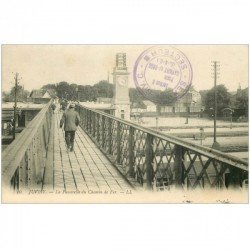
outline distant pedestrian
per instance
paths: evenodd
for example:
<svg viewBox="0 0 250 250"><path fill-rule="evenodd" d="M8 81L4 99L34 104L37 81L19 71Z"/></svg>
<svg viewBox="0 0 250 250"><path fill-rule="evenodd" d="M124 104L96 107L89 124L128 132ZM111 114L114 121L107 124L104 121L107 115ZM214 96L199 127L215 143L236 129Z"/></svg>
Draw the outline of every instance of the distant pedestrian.
<svg viewBox="0 0 250 250"><path fill-rule="evenodd" d="M60 127L61 129L64 124L65 138L65 139L67 147L68 150L73 151L74 149L74 145L75 133L80 122L80 117L78 113L78 112L75 111L75 104L71 103L69 106L69 109L64 112L60 122Z"/></svg>
<svg viewBox="0 0 250 250"><path fill-rule="evenodd" d="M7 127L7 131L8 135L12 135L13 133L13 121L11 120L12 121L8 123Z"/></svg>
<svg viewBox="0 0 250 250"><path fill-rule="evenodd" d="M68 104L67 100L65 100L63 99L61 103L61 110L64 112L66 109Z"/></svg>
<svg viewBox="0 0 250 250"><path fill-rule="evenodd" d="M51 106L51 108L53 112L54 114L55 112L56 106L57 105L53 102Z"/></svg>

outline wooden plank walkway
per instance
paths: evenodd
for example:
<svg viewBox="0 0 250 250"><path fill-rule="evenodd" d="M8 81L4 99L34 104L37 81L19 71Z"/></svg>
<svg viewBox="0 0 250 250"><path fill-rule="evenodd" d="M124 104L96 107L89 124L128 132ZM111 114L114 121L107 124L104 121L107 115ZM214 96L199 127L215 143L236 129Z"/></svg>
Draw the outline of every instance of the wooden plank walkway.
<svg viewBox="0 0 250 250"><path fill-rule="evenodd" d="M44 190L53 188L54 190L79 191L85 190L83 191L93 190L97 191L104 190L123 190L132 189L128 182L124 179L118 170L112 165L101 151L97 147L82 129L78 127L75 138L74 152L67 152L64 136L64 130L59 128L59 124L62 113L55 113L53 117L54 121L53 132L51 135L53 138L53 143L51 153L53 152L53 157L51 154L50 158L53 162L53 164L49 164L45 167L49 167L51 165L52 171L45 170L45 172L52 172L53 177L51 183L44 183L43 188Z"/></svg>

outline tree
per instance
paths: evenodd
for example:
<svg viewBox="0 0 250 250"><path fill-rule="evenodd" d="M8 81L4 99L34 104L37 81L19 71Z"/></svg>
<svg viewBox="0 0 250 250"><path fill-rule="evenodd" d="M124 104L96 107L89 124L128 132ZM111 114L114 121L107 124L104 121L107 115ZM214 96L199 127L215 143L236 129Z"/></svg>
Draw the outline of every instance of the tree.
<svg viewBox="0 0 250 250"><path fill-rule="evenodd" d="M70 86L69 83L65 82L61 82L57 84L56 87L57 94L59 98L65 98L69 100L73 99L72 98L72 91Z"/></svg>
<svg viewBox="0 0 250 250"><path fill-rule="evenodd" d="M111 98L114 96L114 85L109 83L105 80L102 80L92 86L90 85L84 85L70 84L64 81L56 84L47 84L42 87L42 89L55 89L59 98L66 98L69 100L75 100L80 99L78 100L82 102L87 101L96 101L98 97ZM152 90L153 96L155 100L159 100L159 103L162 99L162 103L166 104L167 103L171 103L175 101L175 94L172 90L168 89L163 92L155 90L156 91ZM143 100L148 99L144 96L136 89L131 88L129 91L130 101L133 103L138 103L142 104Z"/></svg>
<svg viewBox="0 0 250 250"><path fill-rule="evenodd" d="M47 90L48 89L52 89L56 90L56 84L47 84L45 85L41 88Z"/></svg>
<svg viewBox="0 0 250 250"><path fill-rule="evenodd" d="M19 85L17 87L17 91L16 98L17 96L17 101L26 101L29 95L29 91L25 90L24 90L23 86ZM14 85L11 89L9 94L7 94L6 99L8 99L10 101L14 101L15 95L15 87Z"/></svg>
<svg viewBox="0 0 250 250"><path fill-rule="evenodd" d="M9 102L11 100L10 95L8 92L4 91L2 93L2 100L5 102Z"/></svg>
<svg viewBox="0 0 250 250"><path fill-rule="evenodd" d="M231 103L230 102L230 95L228 91L224 85L218 85L216 91L217 89L217 112L218 116L221 116L224 108L229 107ZM204 96L205 110L208 111L214 108L214 103L215 99L214 98L215 89L214 87L208 91L207 92Z"/></svg>
<svg viewBox="0 0 250 250"><path fill-rule="evenodd" d="M171 104L175 102L177 97L176 93L174 93L172 89L166 89L166 90L159 93L158 95L159 95L158 99L160 103L165 104Z"/></svg>
<svg viewBox="0 0 250 250"><path fill-rule="evenodd" d="M166 89L165 91L155 90L151 90L151 99L153 100L157 100L157 103L166 104L171 104L175 102L176 100L176 95L173 91L172 89ZM137 89L130 89L129 91L131 103L143 103L141 102L147 99L147 97L142 95Z"/></svg>
<svg viewBox="0 0 250 250"><path fill-rule="evenodd" d="M142 105L143 104L143 100L147 99L138 91L138 90L134 88L130 88L129 91L129 95L131 103L138 103Z"/></svg>
<svg viewBox="0 0 250 250"><path fill-rule="evenodd" d="M17 101L27 101L27 99L29 95L29 91L25 90L24 89L22 86L18 85L17 88ZM12 101L14 101L15 97L15 86L13 86L10 91L11 92L3 92L2 96L3 100L7 102Z"/></svg>
<svg viewBox="0 0 250 250"><path fill-rule="evenodd" d="M247 117L248 113L248 105L249 101L248 98L249 100L248 93L248 88L236 94L235 108L238 109L244 110Z"/></svg>
<svg viewBox="0 0 250 250"><path fill-rule="evenodd" d="M97 90L92 87L94 86L86 85L84 86L82 86L80 93L81 96L80 101L96 101L97 95Z"/></svg>
<svg viewBox="0 0 250 250"><path fill-rule="evenodd" d="M74 84L70 84L64 81L56 84L47 84L42 87L42 89L55 89L59 98L66 98L69 100L78 100L78 99L83 102L84 101L96 101L97 97L107 97L112 98L113 96L113 85L111 84L106 81L101 81L94 85L95 86L85 85L86 86Z"/></svg>
<svg viewBox="0 0 250 250"><path fill-rule="evenodd" d="M208 94L206 93L210 90L200 90L199 92L201 96L201 105L204 106L205 106L205 96Z"/></svg>
<svg viewBox="0 0 250 250"><path fill-rule="evenodd" d="M112 98L114 94L113 85L114 84L111 84L106 81L103 80L99 82L92 87L96 90L94 90L97 95L96 97L101 97Z"/></svg>

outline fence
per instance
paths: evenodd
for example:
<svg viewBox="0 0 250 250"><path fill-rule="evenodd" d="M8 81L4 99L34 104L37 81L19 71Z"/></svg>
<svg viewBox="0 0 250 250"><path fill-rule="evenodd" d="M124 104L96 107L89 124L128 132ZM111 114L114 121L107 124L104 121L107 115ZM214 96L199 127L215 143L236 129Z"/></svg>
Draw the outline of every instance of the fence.
<svg viewBox="0 0 250 250"><path fill-rule="evenodd" d="M100 111L93 110L77 104L77 109L81 118L81 126L96 144L122 173L129 180L144 188L157 190L168 189L174 186L190 189L199 187L204 188L227 188L229 187L238 188L248 185L248 162L231 156L226 155L218 151L191 143L187 142L182 139L149 129L115 117ZM53 126L52 117L51 102L44 107L22 132L4 151L2 155L2 182L4 186L11 186L16 190L21 190L27 187L36 187L43 184L47 175L50 179L53 174L47 173L46 175L45 167L48 162L47 156L53 135L51 131ZM49 159L49 161L53 163L53 159Z"/></svg>
<svg viewBox="0 0 250 250"><path fill-rule="evenodd" d="M16 190L21 190L27 187L37 187L38 184L42 184L49 142L51 127L53 123L51 118L52 114L52 111L50 107L51 103L50 101L36 116L27 126L13 142L6 148L2 154L2 177L3 187L7 187L12 186Z"/></svg>
<svg viewBox="0 0 250 250"><path fill-rule="evenodd" d="M183 188L192 189L199 187L204 188L226 188L230 187L237 188L242 187L244 183L248 183L248 162L222 153L222 152L187 142L182 139L164 134L115 117L100 111L93 110L78 104L77 109L81 118L81 126L85 131L118 169L130 180L132 180L144 188L161 190L170 188L174 186Z"/></svg>

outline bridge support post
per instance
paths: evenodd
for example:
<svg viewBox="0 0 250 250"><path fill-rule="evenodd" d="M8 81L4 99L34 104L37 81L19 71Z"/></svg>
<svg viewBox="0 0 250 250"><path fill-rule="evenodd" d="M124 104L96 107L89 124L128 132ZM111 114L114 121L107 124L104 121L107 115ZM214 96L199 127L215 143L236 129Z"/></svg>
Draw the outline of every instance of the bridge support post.
<svg viewBox="0 0 250 250"><path fill-rule="evenodd" d="M37 172L39 168L39 160L40 160L39 156L41 153L39 149L40 147L39 148L40 144L40 141L38 135L36 135L33 140L33 165L35 172Z"/></svg>
<svg viewBox="0 0 250 250"><path fill-rule="evenodd" d="M19 168L19 190L25 190L28 184L27 174L28 164L27 154L25 154L23 160L22 160L20 165Z"/></svg>
<svg viewBox="0 0 250 250"><path fill-rule="evenodd" d="M145 157L146 175L146 189L151 190L152 190L153 184L153 175L154 177L153 164L154 155L153 148L153 137L152 135L148 133L146 137L146 144Z"/></svg>
<svg viewBox="0 0 250 250"><path fill-rule="evenodd" d="M112 152L112 122L111 118L108 118L108 154L111 154Z"/></svg>
<svg viewBox="0 0 250 250"><path fill-rule="evenodd" d="M175 187L178 188L182 188L183 183L184 181L183 179L184 175L183 162L185 159L185 153L184 148L178 145L175 145L175 150L174 155L175 153L174 164L174 179Z"/></svg>
<svg viewBox="0 0 250 250"><path fill-rule="evenodd" d="M54 118L52 118L51 121L50 128L48 145L46 161L43 175L44 177L43 181L43 185L50 186L50 187L54 186L53 180L54 172L54 158L53 153L54 155L54 133L55 135L54 126Z"/></svg>
<svg viewBox="0 0 250 250"><path fill-rule="evenodd" d="M92 125L93 127L92 132L94 139L96 135L96 116L93 112L92 114L93 123Z"/></svg>
<svg viewBox="0 0 250 250"><path fill-rule="evenodd" d="M33 140L29 149L28 147L27 155L28 163L28 186L30 187L34 187L36 183L36 174L33 163Z"/></svg>
<svg viewBox="0 0 250 250"><path fill-rule="evenodd" d="M86 109L82 109L81 115L82 114L81 118L84 130L88 129L87 128L87 110Z"/></svg>
<svg viewBox="0 0 250 250"><path fill-rule="evenodd" d="M117 164L121 164L121 123L119 122L117 122L117 139L116 137L117 143L117 158L116 160Z"/></svg>
<svg viewBox="0 0 250 250"><path fill-rule="evenodd" d="M229 183L229 188L235 189L240 187L241 183L241 180L240 169L239 169L235 167L231 167L229 168L230 172Z"/></svg>
<svg viewBox="0 0 250 250"><path fill-rule="evenodd" d="M105 122L105 118L106 117L102 116L101 127L101 135L102 133L101 140L101 148L104 149L105 143L105 125L104 127Z"/></svg>
<svg viewBox="0 0 250 250"><path fill-rule="evenodd" d="M37 154L38 160L35 171L36 175L36 180L37 182L41 182L42 178L42 172L44 169L44 158L46 157L45 152L46 149L45 144L43 132L43 131L42 127L39 132L39 136L38 141L36 145Z"/></svg>
<svg viewBox="0 0 250 250"><path fill-rule="evenodd" d="M88 110L86 110L85 113L85 121L86 127L86 131L88 131Z"/></svg>
<svg viewBox="0 0 250 250"><path fill-rule="evenodd" d="M129 172L128 172L130 177L134 177L134 157L135 159L134 152L134 129L131 125L129 128L129 144L128 142L129 150Z"/></svg>
<svg viewBox="0 0 250 250"><path fill-rule="evenodd" d="M84 122L84 126L86 132L87 129L87 111L85 108L83 114L84 118L83 116Z"/></svg>
<svg viewBox="0 0 250 250"><path fill-rule="evenodd" d="M82 108L81 110L77 105L77 112L79 113L80 119L80 124L79 125L83 128L84 123L83 122Z"/></svg>
<svg viewBox="0 0 250 250"><path fill-rule="evenodd" d="M100 136L100 116L101 115L97 114L97 125L96 129L97 135L97 141L99 144Z"/></svg>
<svg viewBox="0 0 250 250"><path fill-rule="evenodd" d="M93 129L93 126L92 119L93 121L92 117L92 113L93 112L89 111L89 131L91 135L93 131L92 127Z"/></svg>

